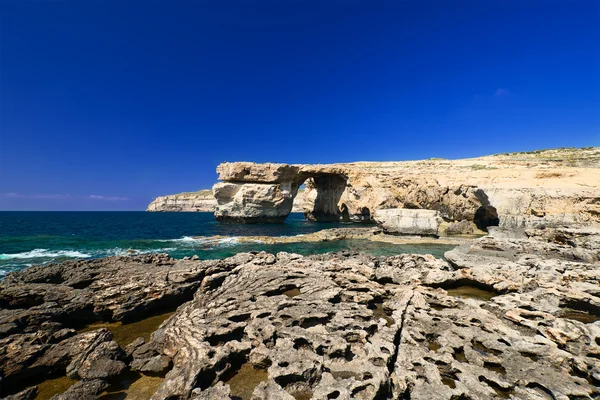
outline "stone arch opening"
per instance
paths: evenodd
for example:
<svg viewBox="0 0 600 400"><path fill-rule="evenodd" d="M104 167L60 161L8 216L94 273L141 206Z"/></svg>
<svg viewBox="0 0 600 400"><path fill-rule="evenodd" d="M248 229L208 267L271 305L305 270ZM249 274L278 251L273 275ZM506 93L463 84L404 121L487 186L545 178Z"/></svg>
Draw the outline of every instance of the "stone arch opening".
<svg viewBox="0 0 600 400"><path fill-rule="evenodd" d="M310 220L317 221L331 222L343 220L350 220L350 214L348 208L345 204L339 205L340 200L347 186L347 178L340 174L323 173L319 174L312 174L308 173L299 177L298 186L305 184L306 188L304 201L305 213L305 217Z"/></svg>
<svg viewBox="0 0 600 400"><path fill-rule="evenodd" d="M481 206L476 210L474 218L474 222L478 229L483 231L487 231L489 226L499 226L499 219L497 211L495 207L489 205L487 206Z"/></svg>

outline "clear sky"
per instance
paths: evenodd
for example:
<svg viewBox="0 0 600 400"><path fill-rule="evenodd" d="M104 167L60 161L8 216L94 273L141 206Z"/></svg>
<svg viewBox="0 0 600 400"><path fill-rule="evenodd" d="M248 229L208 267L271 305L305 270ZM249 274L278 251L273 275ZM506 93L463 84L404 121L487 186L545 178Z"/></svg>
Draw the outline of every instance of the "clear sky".
<svg viewBox="0 0 600 400"><path fill-rule="evenodd" d="M600 145L600 1L322 1L204 1L0 0L0 210L143 210L155 196L210 187L216 180L215 167L222 161L325 163L367 160L400 160L436 157L453 158L554 147Z"/></svg>

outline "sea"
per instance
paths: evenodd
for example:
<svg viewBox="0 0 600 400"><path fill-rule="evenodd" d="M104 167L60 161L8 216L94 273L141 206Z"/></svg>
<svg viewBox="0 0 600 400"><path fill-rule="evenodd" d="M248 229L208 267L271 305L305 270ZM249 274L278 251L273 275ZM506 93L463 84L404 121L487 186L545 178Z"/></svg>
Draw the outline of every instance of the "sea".
<svg viewBox="0 0 600 400"><path fill-rule="evenodd" d="M282 251L307 255L346 250L358 251L381 256L387 256L405 253L428 253L440 257L454 246L432 244L402 245L364 240L352 240L275 244L239 242L241 236L293 236L315 232L319 230L338 227L370 227L366 225L307 221L302 213L292 213L283 224L221 224L215 220L212 213L151 213L141 212L0 212L0 279L8 273L34 265L42 265L77 259L88 259L119 255L166 253L175 258L197 255L201 259L218 259L228 257L240 252L263 251L274 253ZM216 240L205 237L222 236Z"/></svg>

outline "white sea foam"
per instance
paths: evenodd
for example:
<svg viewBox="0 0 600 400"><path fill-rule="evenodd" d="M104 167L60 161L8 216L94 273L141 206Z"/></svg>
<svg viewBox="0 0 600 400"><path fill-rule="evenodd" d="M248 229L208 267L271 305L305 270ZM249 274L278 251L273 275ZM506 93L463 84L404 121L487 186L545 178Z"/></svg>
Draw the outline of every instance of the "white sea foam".
<svg viewBox="0 0 600 400"><path fill-rule="evenodd" d="M185 243L201 243L205 242L205 238L196 238L188 236L183 236L182 238L172 239L168 239L158 240L156 241L163 242Z"/></svg>
<svg viewBox="0 0 600 400"><path fill-rule="evenodd" d="M26 252L10 254L0 254L0 260L23 259L48 258L56 258L60 257L73 258L88 258L93 256L91 254L83 253L78 251L68 250L59 250L51 251L47 249L35 249L30 251Z"/></svg>
<svg viewBox="0 0 600 400"><path fill-rule="evenodd" d="M175 243L182 246L187 247L195 247L199 245L211 245L215 246L222 245L226 245L238 243L238 237L195 237L185 236L181 238L173 239L159 240L162 242L168 242Z"/></svg>
<svg viewBox="0 0 600 400"><path fill-rule="evenodd" d="M130 249L125 249L116 247L118 248L104 249L99 251L93 255L97 257L118 256L123 256L141 254L162 253L166 253L177 250L177 248L173 247L153 249L147 249L143 250L128 248Z"/></svg>

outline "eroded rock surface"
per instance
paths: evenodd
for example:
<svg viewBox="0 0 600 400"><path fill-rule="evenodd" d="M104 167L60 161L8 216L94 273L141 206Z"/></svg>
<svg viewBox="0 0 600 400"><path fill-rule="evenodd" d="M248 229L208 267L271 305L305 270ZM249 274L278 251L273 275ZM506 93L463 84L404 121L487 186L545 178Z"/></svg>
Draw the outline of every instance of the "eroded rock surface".
<svg viewBox="0 0 600 400"><path fill-rule="evenodd" d="M204 281L193 301L181 307L172 319L154 334L153 341L162 353L173 359L174 366L153 398L194 398L213 399L235 397L239 387L229 385L237 371L249 367L266 371L263 381L252 388L252 398L378 399L383 398L439 399L540 398L593 398L600 395L598 375L600 339L598 284L600 277L597 252L528 239L499 239L488 237L448 253L450 264L430 256L403 255L385 258L345 254L304 257L285 253L248 255L235 266ZM484 298L452 297L453 287L473 286L492 293ZM470 262L470 256L484 257L476 264Z"/></svg>
<svg viewBox="0 0 600 400"><path fill-rule="evenodd" d="M21 387L25 381L38 381L48 375L66 374L73 378L87 380L104 379L121 374L126 367L124 353L112 338L111 332L103 329L79 334L74 330L95 321L125 321L143 318L166 308L173 308L191 298L203 279L206 268L193 261L174 260L166 255L157 254L131 257L115 257L85 261L73 261L45 266L32 267L9 275L0 283L0 373L3 393Z"/></svg>
<svg viewBox="0 0 600 400"><path fill-rule="evenodd" d="M600 251L594 230L529 230L518 236L499 231L449 251L444 260L425 255L372 256L347 252L304 257L296 254L243 253L221 261L177 261L164 257L122 257L33 268L9 276L0 284L1 318L5 326L0 353L3 382L10 382L14 393L27 388L15 384L16 377L32 379L31 371L62 372L80 380L60 398L92 398L125 369L167 374L152 399L481 399L504 398L527 399L583 399L600 397ZM140 338L121 351L105 329L78 334L68 326L68 315L127 319L140 310L151 310L155 301L170 303L166 299L177 299L178 310L153 333L148 343Z"/></svg>

